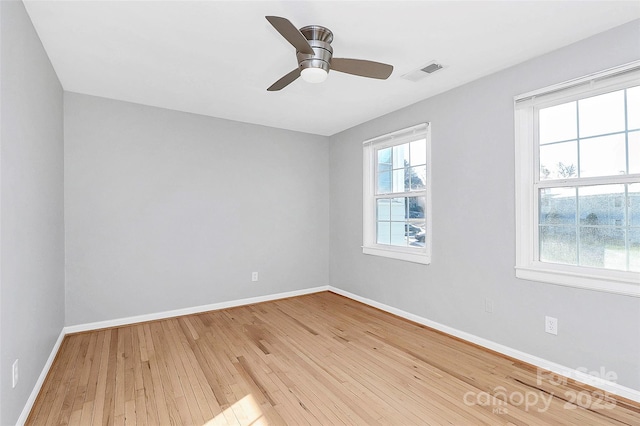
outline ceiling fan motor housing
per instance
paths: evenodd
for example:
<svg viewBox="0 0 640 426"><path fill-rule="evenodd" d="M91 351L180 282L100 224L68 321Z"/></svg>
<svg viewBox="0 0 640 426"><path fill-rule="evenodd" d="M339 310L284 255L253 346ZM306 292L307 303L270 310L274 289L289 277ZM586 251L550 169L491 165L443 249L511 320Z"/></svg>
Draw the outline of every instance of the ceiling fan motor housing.
<svg viewBox="0 0 640 426"><path fill-rule="evenodd" d="M333 50L330 44L333 39L333 35L331 31L324 27L316 25L312 25L301 28L300 31L308 41L315 55L298 52L296 52L298 62L300 71L309 68L320 68L324 70L328 73L330 69L330 66Z"/></svg>

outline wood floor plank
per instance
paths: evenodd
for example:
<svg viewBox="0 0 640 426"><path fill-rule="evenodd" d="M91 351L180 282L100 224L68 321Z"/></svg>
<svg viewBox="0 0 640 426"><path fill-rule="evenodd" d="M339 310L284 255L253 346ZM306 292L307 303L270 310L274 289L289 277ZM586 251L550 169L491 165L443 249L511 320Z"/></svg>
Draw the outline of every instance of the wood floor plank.
<svg viewBox="0 0 640 426"><path fill-rule="evenodd" d="M79 424L92 424L95 396L98 384L98 378L101 367L101 355L106 333L99 331L92 334L92 337L96 336L96 342L91 355L91 364L89 374L86 383L86 392L81 410ZM75 424L70 420L69 424ZM71 419L76 420L77 416Z"/></svg>
<svg viewBox="0 0 640 426"><path fill-rule="evenodd" d="M131 341L129 361L131 388L131 397L134 402L128 401L125 412L125 424L132 422L135 424L146 425L146 407L144 393L144 383L142 373L142 367L139 361L141 357L139 335L137 326L132 326L130 335Z"/></svg>
<svg viewBox="0 0 640 426"><path fill-rule="evenodd" d="M153 356L153 344L149 339L151 338L149 324L145 323L136 326L138 333L138 339L140 343L140 353L139 366L142 377L142 388L144 391L144 405L147 422L150 425L158 425L162 407L159 409L157 405L157 400L162 401L161 397L162 391L160 383L154 383L152 376L152 370L150 356ZM160 395L156 396L157 386L160 386Z"/></svg>
<svg viewBox="0 0 640 426"><path fill-rule="evenodd" d="M162 402L162 388L160 388L160 395L156 396L157 389L159 385L158 383L154 383L152 376L151 361L147 360L145 361L141 361L141 367L144 387L143 391L144 395L144 403L145 413L140 416L144 418L146 413L147 424L152 425L159 424L159 417L162 411L157 408L158 401Z"/></svg>
<svg viewBox="0 0 640 426"><path fill-rule="evenodd" d="M27 420L28 425L66 424L73 425L331 425L439 425L443 424L488 425L544 425L567 424L640 426L640 404L610 395L570 380L542 381L537 368L335 294L324 292L293 298L66 336Z"/></svg>
<svg viewBox="0 0 640 426"><path fill-rule="evenodd" d="M116 328L111 330L111 336L110 345L108 348L108 361L104 399L102 414L99 418L101 422L99 423L94 414L94 422L96 425L101 423L103 426L113 424L117 415L115 408L118 371L117 372L118 356L118 347L119 337L123 332L123 328Z"/></svg>
<svg viewBox="0 0 640 426"><path fill-rule="evenodd" d="M70 424L77 423L80 421L84 404L86 399L88 384L90 381L90 375L95 363L94 358L95 350L98 338L98 333L92 333L88 335L88 345L85 353L81 372L78 381L78 386L72 408L69 422Z"/></svg>
<svg viewBox="0 0 640 426"><path fill-rule="evenodd" d="M126 393L126 388L127 386L125 376L125 357L126 335L130 333L130 328L121 328L118 334L116 355L115 359L116 369L114 392L114 413L115 417L121 417L124 424Z"/></svg>
<svg viewBox="0 0 640 426"><path fill-rule="evenodd" d="M156 402L158 409L159 418L158 419L161 424L173 425L180 424L180 416L177 399L177 396L181 396L181 391L174 375L170 373L173 369L167 354L168 342L162 330L162 322L155 322L150 324L151 338L153 342L154 351L149 361L151 367L153 384L155 388Z"/></svg>
<svg viewBox="0 0 640 426"><path fill-rule="evenodd" d="M62 410L66 395L73 391L73 387L75 382L74 378L74 374L76 370L77 362L78 357L82 341L82 338L77 339L69 345L67 360L64 370L59 382L59 390L53 400L49 408L46 412L48 413L46 421L44 424L51 425L58 424L60 420L60 415L63 414Z"/></svg>
<svg viewBox="0 0 640 426"><path fill-rule="evenodd" d="M86 358L88 350L89 350L90 336L86 335L80 339L79 351L75 363L75 367L69 383L67 387L67 391L63 402L59 416L58 415L59 422L66 423L65 419L70 418L77 397L81 397L80 393L81 391L82 374L78 375L75 370L84 370L84 365L87 361Z"/></svg>

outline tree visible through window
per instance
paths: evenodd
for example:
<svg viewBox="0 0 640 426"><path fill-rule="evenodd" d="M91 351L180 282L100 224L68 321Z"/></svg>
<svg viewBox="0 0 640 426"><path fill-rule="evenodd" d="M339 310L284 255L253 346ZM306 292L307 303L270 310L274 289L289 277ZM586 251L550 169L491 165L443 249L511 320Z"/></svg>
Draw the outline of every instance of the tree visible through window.
<svg viewBox="0 0 640 426"><path fill-rule="evenodd" d="M640 86L636 86L539 109L539 156L540 160L539 209L539 261L550 262L627 271L640 271L640 184L625 180L627 176L640 172Z"/></svg>
<svg viewBox="0 0 640 426"><path fill-rule="evenodd" d="M516 273L518 277L636 295L640 294L640 63L634 63L605 72L516 97L516 140L517 258Z"/></svg>
<svg viewBox="0 0 640 426"><path fill-rule="evenodd" d="M377 202L376 215L377 228L376 235L377 244L400 246L411 246L424 247L426 226L425 219L425 209L426 201L423 193L426 186L426 139L420 139L415 141L376 150L377 164L376 173L377 177L376 198ZM417 192L416 196L410 196L413 192Z"/></svg>
<svg viewBox="0 0 640 426"><path fill-rule="evenodd" d="M421 125L365 142L364 152L365 164L364 238L363 251L368 254L375 254L426 263L430 232L428 228L430 218L428 212L428 150L428 125Z"/></svg>

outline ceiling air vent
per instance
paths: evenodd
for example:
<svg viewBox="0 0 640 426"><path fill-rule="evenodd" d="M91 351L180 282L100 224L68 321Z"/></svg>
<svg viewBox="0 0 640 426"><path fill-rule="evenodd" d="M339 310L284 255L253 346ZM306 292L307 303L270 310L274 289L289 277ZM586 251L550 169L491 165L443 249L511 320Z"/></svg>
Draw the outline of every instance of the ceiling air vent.
<svg viewBox="0 0 640 426"><path fill-rule="evenodd" d="M435 63L433 63L421 69L421 71L426 72L424 73L430 74L443 68L442 65Z"/></svg>
<svg viewBox="0 0 640 426"><path fill-rule="evenodd" d="M415 82L416 82L444 68L442 65L432 60L431 62L424 66L414 71L412 71L402 76L402 78Z"/></svg>

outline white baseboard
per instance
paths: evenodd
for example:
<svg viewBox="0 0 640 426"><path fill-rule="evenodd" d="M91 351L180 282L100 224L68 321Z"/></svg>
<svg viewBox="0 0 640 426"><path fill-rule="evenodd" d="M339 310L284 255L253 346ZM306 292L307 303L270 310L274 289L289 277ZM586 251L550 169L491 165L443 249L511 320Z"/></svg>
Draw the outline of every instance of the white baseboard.
<svg viewBox="0 0 640 426"><path fill-rule="evenodd" d="M546 360L535 356L456 329L419 316L337 288L330 286L329 291L346 297L434 329L516 359L574 380L603 390L611 393L640 403L640 390L629 388L593 375Z"/></svg>
<svg viewBox="0 0 640 426"><path fill-rule="evenodd" d="M39 393L56 356L59 350L65 335L64 328L60 334L54 345L42 371L20 415L16 424L19 425L23 425L26 421L28 416Z"/></svg>
<svg viewBox="0 0 640 426"><path fill-rule="evenodd" d="M329 286L318 287L255 297L217 303L187 308L123 318L77 325L67 326L64 330L65 334L69 334L100 329L109 328L157 320L198 313L229 308L276 300L329 290Z"/></svg>

